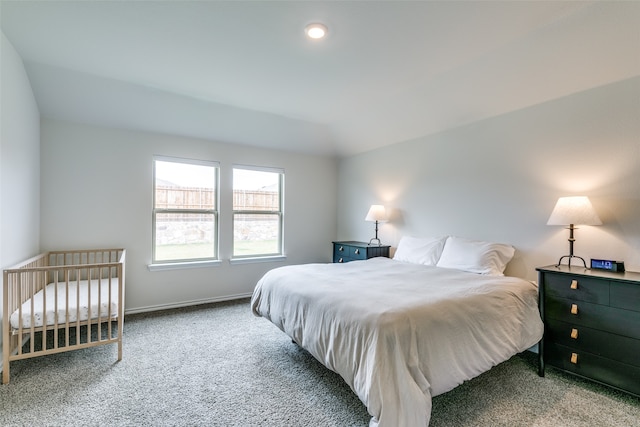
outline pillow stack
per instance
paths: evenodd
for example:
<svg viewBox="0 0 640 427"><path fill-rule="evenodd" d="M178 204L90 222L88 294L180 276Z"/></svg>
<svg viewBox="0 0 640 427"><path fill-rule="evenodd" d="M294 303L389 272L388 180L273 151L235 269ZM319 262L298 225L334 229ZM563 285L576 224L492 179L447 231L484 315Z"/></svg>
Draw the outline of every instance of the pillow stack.
<svg viewBox="0 0 640 427"><path fill-rule="evenodd" d="M512 245L467 239L453 236L420 238L403 236L400 241L393 259L399 261L455 269L480 274L502 276L508 262L514 257L515 250Z"/></svg>

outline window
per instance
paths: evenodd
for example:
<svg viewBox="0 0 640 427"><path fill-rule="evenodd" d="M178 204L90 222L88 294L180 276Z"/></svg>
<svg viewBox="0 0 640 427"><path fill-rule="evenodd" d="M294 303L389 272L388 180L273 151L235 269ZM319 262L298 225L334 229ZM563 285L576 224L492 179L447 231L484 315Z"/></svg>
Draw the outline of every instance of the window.
<svg viewBox="0 0 640 427"><path fill-rule="evenodd" d="M212 162L156 157L154 162L153 243L153 263L160 263L212 260L217 259L218 215L218 163Z"/></svg>
<svg viewBox="0 0 640 427"><path fill-rule="evenodd" d="M263 168L234 166L233 174L233 258L256 257L282 255L283 215L283 187L284 175L282 170Z"/></svg>

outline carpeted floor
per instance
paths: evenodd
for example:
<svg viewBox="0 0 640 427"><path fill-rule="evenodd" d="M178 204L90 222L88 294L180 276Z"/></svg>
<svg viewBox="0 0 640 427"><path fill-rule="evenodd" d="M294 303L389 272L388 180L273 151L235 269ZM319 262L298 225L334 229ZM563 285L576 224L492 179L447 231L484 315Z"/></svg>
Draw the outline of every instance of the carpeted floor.
<svg viewBox="0 0 640 427"><path fill-rule="evenodd" d="M238 301L126 317L124 359L116 363L116 346L105 346L12 363L10 384L0 387L0 426L337 426L367 426L370 418L364 406L339 376L325 368L266 320L252 316L247 299ZM534 355L530 353L515 357L484 374L433 400L432 427L525 426L547 427L640 426L640 399L571 377L549 369L545 378L537 377Z"/></svg>

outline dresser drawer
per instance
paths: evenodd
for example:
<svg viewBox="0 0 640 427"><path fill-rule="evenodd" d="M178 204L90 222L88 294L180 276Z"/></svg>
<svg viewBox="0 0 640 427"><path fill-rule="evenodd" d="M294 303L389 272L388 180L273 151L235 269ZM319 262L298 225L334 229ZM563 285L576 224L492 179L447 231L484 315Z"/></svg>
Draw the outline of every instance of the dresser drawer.
<svg viewBox="0 0 640 427"><path fill-rule="evenodd" d="M353 247L349 247L349 257L353 260L362 260L367 259L367 249L365 248L355 247L351 246Z"/></svg>
<svg viewBox="0 0 640 427"><path fill-rule="evenodd" d="M545 327L546 338L551 342L562 345L576 351L586 352L603 357L617 360L623 363L635 366L640 368L640 339L635 339L605 332L579 325L559 321L548 318Z"/></svg>
<svg viewBox="0 0 640 427"><path fill-rule="evenodd" d="M576 351L568 347L553 343L549 343L545 348L545 358L549 364L573 373L626 391L634 394L640 397L640 367L633 366L586 352ZM572 355L575 354L575 363L572 363Z"/></svg>
<svg viewBox="0 0 640 427"><path fill-rule="evenodd" d="M625 283L612 283L610 293L610 305L621 308L638 312L640 312L640 285Z"/></svg>
<svg viewBox="0 0 640 427"><path fill-rule="evenodd" d="M553 319L620 335L636 339L640 339L640 313L638 312L584 302L562 299L545 299L545 315L546 319Z"/></svg>
<svg viewBox="0 0 640 427"><path fill-rule="evenodd" d="M569 275L559 275L549 274L545 276L545 291L547 295L562 298L608 305L609 303L609 282L604 280L585 277Z"/></svg>

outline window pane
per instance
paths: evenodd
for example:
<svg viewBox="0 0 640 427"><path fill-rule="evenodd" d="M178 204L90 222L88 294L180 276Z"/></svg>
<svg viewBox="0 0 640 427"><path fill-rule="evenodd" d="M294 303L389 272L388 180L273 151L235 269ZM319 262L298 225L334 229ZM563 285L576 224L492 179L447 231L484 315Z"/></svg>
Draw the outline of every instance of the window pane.
<svg viewBox="0 0 640 427"><path fill-rule="evenodd" d="M155 261L180 260L191 260L215 257L215 215L211 214L167 213L157 213L155 219Z"/></svg>
<svg viewBox="0 0 640 427"><path fill-rule="evenodd" d="M156 160L155 167L155 208L160 209L216 209L216 197L215 193L216 183L216 167L209 166Z"/></svg>
<svg viewBox="0 0 640 427"><path fill-rule="evenodd" d="M276 214L234 214L234 243L233 256L238 257L257 255L280 254L280 215Z"/></svg>
<svg viewBox="0 0 640 427"><path fill-rule="evenodd" d="M233 210L269 211L280 211L280 174L274 172L240 169L234 169L233 174L233 185L234 189Z"/></svg>

